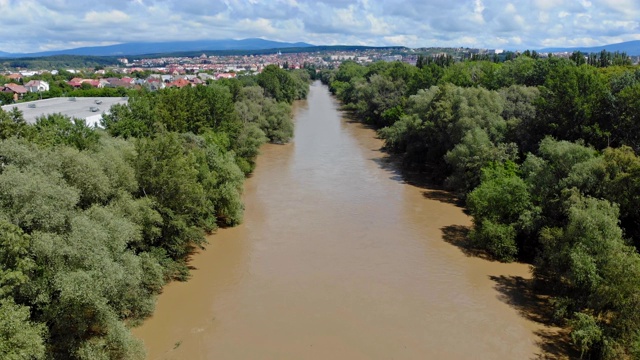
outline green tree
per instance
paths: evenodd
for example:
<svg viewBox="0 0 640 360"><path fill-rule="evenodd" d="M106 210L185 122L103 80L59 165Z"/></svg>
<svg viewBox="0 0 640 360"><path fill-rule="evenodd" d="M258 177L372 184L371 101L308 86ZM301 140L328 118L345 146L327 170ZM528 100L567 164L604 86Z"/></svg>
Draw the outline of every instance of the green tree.
<svg viewBox="0 0 640 360"><path fill-rule="evenodd" d="M506 136L507 140L518 144L521 152L525 153L530 152L534 152L537 148L539 140L539 134L544 125L537 114L536 103L540 95L540 92L537 87L530 87L519 85L513 85L509 87L500 89L499 92L504 102L503 110L501 115L507 122L507 132Z"/></svg>
<svg viewBox="0 0 640 360"><path fill-rule="evenodd" d="M53 146L62 144L72 146L80 150L91 148L97 145L99 138L96 130L86 125L85 121L80 119L73 119L61 114L50 114L36 119L34 126L34 131L30 132L31 141L35 142L44 146Z"/></svg>
<svg viewBox="0 0 640 360"><path fill-rule="evenodd" d="M557 303L560 307L557 311L561 314L574 314L571 323L573 327L572 339L582 352L604 359L633 358L639 354L637 328L640 306L640 301L637 297L637 290L640 285L640 257L636 251L625 243L622 231L618 225L618 207L608 201L581 196L574 192L568 199L568 221L563 228L545 229L541 234L542 251L535 270L536 277L545 279L553 284L560 295L567 300Z"/></svg>
<svg viewBox="0 0 640 360"><path fill-rule="evenodd" d="M536 135L541 139L546 135L551 135L559 139L574 141L581 139L598 148L605 148L608 144L608 139L611 133L610 121L608 121L612 98L604 78L594 68L584 65L577 67L571 63L564 63L560 66L555 66L548 75L541 90L541 95L537 104L538 115L542 117L544 128Z"/></svg>
<svg viewBox="0 0 640 360"><path fill-rule="evenodd" d="M29 137L32 135L30 134L31 128L27 124L25 120L21 111L20 112L15 106L11 111L7 112L1 109L0 110L0 139L6 139L13 136L22 137Z"/></svg>
<svg viewBox="0 0 640 360"><path fill-rule="evenodd" d="M631 86L626 87L619 92L616 99L616 107L619 111L618 116L612 119L613 124L612 139L614 144L626 145L632 147L636 152L640 152L640 134L638 130L640 122L640 81Z"/></svg>
<svg viewBox="0 0 640 360"><path fill-rule="evenodd" d="M585 56L579 51L574 51L570 57L570 58L575 64L579 66L585 64L586 62Z"/></svg>
<svg viewBox="0 0 640 360"><path fill-rule="evenodd" d="M295 81L287 71L279 68L277 65L267 65L257 77L257 82L264 90L266 95L273 98L278 102L282 101L290 103L296 98L296 90Z"/></svg>
<svg viewBox="0 0 640 360"><path fill-rule="evenodd" d="M522 243L525 240L521 237L521 244L517 242L518 234L526 234L537 215L538 211L533 204L526 183L517 175L517 168L514 163L509 161L504 163L495 163L482 169L482 181L480 185L468 194L467 205L473 217L474 227L470 235L476 245L486 250L501 261L513 261L521 249L529 245Z"/></svg>
<svg viewBox="0 0 640 360"><path fill-rule="evenodd" d="M405 117L391 126L389 130L380 130L382 138L390 141L389 145L405 155L407 163L422 165L428 163L439 168L441 173L444 168L444 156L463 140L466 134L474 128L479 128L486 132L490 141L494 144L502 143L506 130L506 123L500 115L502 111L502 100L498 93L479 88L463 88L450 85L437 86L425 91L420 91L415 95L409 97L406 112L414 117ZM405 144L404 148L399 148L398 144ZM409 132L403 135L401 129ZM392 134L394 139L389 138Z"/></svg>
<svg viewBox="0 0 640 360"><path fill-rule="evenodd" d="M152 138L140 139L136 145L138 155L135 161L136 176L142 195L153 197L158 206L158 211L163 219L162 235L158 240L162 242L155 245L164 249L174 259L183 259L189 252L192 244L204 244L203 230L212 230L215 225L215 221L212 217L215 212L212 205L206 201L203 188L198 179L197 163L194 154L185 149L183 141L177 133L167 132L159 132Z"/></svg>
<svg viewBox="0 0 640 360"><path fill-rule="evenodd" d="M24 233L21 229L5 220L0 219L0 300L12 295L17 287L29 281L29 274L33 269L35 264L29 255L30 237Z"/></svg>
<svg viewBox="0 0 640 360"><path fill-rule="evenodd" d="M47 231L64 229L72 212L79 200L79 192L65 183L59 173L47 173L39 169L31 167L21 169L14 165L10 165L5 167L0 175L0 217L4 217L13 223L28 231L39 230Z"/></svg>
<svg viewBox="0 0 640 360"><path fill-rule="evenodd" d="M0 357L9 360L32 360L45 359L45 348L43 338L46 333L45 327L41 324L33 323L30 319L30 313L28 307L17 305L13 301L6 299L0 299Z"/></svg>
<svg viewBox="0 0 640 360"><path fill-rule="evenodd" d="M260 128L271 142L278 143L286 143L292 138L294 126L292 120L291 107L286 103L281 102L277 103L271 99L265 99L262 110L263 116L262 121L258 122Z"/></svg>
<svg viewBox="0 0 640 360"><path fill-rule="evenodd" d="M540 142L538 156L529 154L522 165L523 177L529 186L535 203L541 205L545 226L560 226L566 219L566 194L563 190L569 187L581 186L573 175L576 171L580 171L582 166L596 157L597 153L594 149L578 144L566 141L557 141L550 137L547 137Z"/></svg>
<svg viewBox="0 0 640 360"><path fill-rule="evenodd" d="M458 192L462 198L470 191L474 189L480 182L481 169L493 162L501 163L507 161L515 161L517 157L517 147L514 143L508 144L500 144L496 145L492 143L486 131L477 127L468 131L459 143L451 150L446 153L444 157L446 163L450 165L452 169L452 174L446 179L445 183L450 188Z"/></svg>

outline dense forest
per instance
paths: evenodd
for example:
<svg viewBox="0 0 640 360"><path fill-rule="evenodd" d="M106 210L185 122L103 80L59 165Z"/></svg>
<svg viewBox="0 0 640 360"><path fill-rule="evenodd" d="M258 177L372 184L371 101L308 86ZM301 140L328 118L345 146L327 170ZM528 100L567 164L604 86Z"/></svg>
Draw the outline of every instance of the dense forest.
<svg viewBox="0 0 640 360"><path fill-rule="evenodd" d="M419 58L417 65L378 62L365 66L346 61L339 68L321 72L321 78L354 116L376 127L388 151L401 155L405 167L456 192L472 216L474 225L469 234L470 245L501 261L526 261L532 264L536 289L552 294L551 303L555 319L569 327L572 344L583 357L607 359L640 358L640 156L640 69L629 65L625 56L603 53L585 57L578 53L567 59L555 57L544 58L533 52L501 62L478 58L456 63L446 56Z"/></svg>
<svg viewBox="0 0 640 360"><path fill-rule="evenodd" d="M27 125L18 110L0 113L0 359L144 359L142 344L130 334L129 328L152 313L156 296L167 281L188 278L187 256L206 243L205 236L220 226L232 226L242 221L241 193L243 180L253 169L260 145L267 141L284 144L293 134L291 103L307 96L310 74L304 70L287 71L271 64L259 75L219 81L212 85L132 93L128 104L115 106L103 120L104 130L87 127L83 121L56 114L40 117L34 125Z"/></svg>
<svg viewBox="0 0 640 360"><path fill-rule="evenodd" d="M70 68L92 68L98 66L111 66L119 64L117 57L97 56L65 55L53 55L55 56L37 57L11 58L0 58L0 67L12 69L47 69Z"/></svg>

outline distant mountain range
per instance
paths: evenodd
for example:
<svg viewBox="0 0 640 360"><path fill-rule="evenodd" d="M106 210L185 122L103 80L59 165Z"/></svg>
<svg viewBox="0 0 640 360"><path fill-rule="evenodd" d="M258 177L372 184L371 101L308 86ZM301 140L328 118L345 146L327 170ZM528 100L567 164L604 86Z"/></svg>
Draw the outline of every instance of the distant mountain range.
<svg viewBox="0 0 640 360"><path fill-rule="evenodd" d="M229 39L219 40L184 41L168 42L149 42L127 43L105 46L84 47L71 49L30 53L9 53L0 51L0 57L9 58L40 57L60 55L103 56L131 56L149 54L213 50L260 50L267 49L313 47L314 45L302 42L294 43L273 41L256 38L236 40Z"/></svg>
<svg viewBox="0 0 640 360"><path fill-rule="evenodd" d="M542 53L555 52L567 52L580 51L584 53L596 53L602 51L603 49L612 52L624 52L630 56L636 56L640 55L640 40L634 40L636 41L631 41L613 44L598 46L591 47L555 48L546 48L538 50Z"/></svg>
<svg viewBox="0 0 640 360"><path fill-rule="evenodd" d="M125 43L115 45L103 46L85 47L70 49L29 53L12 53L0 51L0 58L12 58L41 57L61 55L100 56L122 57L129 56L137 56L151 54L160 54L181 53L205 51L244 51L293 48L319 48L314 45L302 42L292 43L267 40L255 38L238 40L229 39L217 40L184 41L162 42L147 42ZM640 56L640 40L590 47L566 47L544 48L537 51L542 53L555 52L567 52L580 51L586 53L599 52L603 49L612 52L625 52L631 56Z"/></svg>

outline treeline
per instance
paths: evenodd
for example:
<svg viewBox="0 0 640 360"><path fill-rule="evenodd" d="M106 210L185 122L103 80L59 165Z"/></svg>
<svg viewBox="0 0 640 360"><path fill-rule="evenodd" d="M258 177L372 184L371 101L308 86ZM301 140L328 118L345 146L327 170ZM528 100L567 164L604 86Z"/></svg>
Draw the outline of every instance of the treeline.
<svg viewBox="0 0 640 360"><path fill-rule="evenodd" d="M306 97L309 77L306 71L288 72L270 65L257 77L218 82L214 86L164 90L152 93L141 92L132 97L130 104L116 106L104 120L105 131L90 128L82 121L55 114L39 118L34 125L27 125L18 110L0 113L0 359L144 359L143 345L130 334L129 328L152 313L156 296L167 281L188 277L186 258L196 248L205 245L205 235L220 226L234 225L242 221L241 189L244 178L253 168L259 147L264 141L285 142L292 137L291 101Z"/></svg>
<svg viewBox="0 0 640 360"><path fill-rule="evenodd" d="M502 261L523 260L533 263L536 284L553 292L554 315L570 327L573 344L585 357L609 359L640 358L640 157L640 70L630 66L597 67L567 59L521 56L505 63L482 61L450 62L446 57L422 62L416 67L401 63L375 63L365 67L352 62L343 63L339 68L321 73L321 78L348 109L363 121L377 126L388 150L402 155L406 167L424 170L424 176L443 183L464 199L475 223L469 235L471 244Z"/></svg>
<svg viewBox="0 0 640 360"><path fill-rule="evenodd" d="M116 57L98 56L66 55L55 55L53 56L18 58L0 58L0 66L12 69L47 69L70 68L93 68L97 66L111 66L119 64Z"/></svg>

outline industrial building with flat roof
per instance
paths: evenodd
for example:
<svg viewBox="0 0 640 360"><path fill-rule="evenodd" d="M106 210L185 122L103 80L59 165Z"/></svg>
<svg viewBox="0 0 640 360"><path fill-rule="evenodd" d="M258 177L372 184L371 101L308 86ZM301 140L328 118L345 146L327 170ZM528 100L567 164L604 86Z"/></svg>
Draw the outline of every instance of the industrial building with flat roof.
<svg viewBox="0 0 640 360"><path fill-rule="evenodd" d="M85 120L88 126L92 126L99 127L101 118L103 113L108 113L112 105L117 104L127 104L128 97L64 97L62 98L54 98L1 106L4 111L10 111L15 107L22 111L25 121L30 124L34 124L37 118L50 114L59 113L71 117Z"/></svg>

